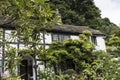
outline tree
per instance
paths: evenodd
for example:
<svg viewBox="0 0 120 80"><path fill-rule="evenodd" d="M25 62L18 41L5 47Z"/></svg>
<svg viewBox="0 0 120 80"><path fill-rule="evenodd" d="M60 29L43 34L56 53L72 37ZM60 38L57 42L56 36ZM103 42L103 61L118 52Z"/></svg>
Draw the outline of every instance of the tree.
<svg viewBox="0 0 120 80"><path fill-rule="evenodd" d="M117 30L114 30L111 35L107 42L107 49L109 52L117 54L117 52L119 56L119 54L120 50L119 52L120 46L120 29Z"/></svg>
<svg viewBox="0 0 120 80"><path fill-rule="evenodd" d="M99 12L101 12L98 7L95 6L97 5L95 5L93 0L68 0L70 1L66 0L60 0L62 1L56 0L50 0L51 7L54 8L52 9L58 8L62 17L62 20L64 24L76 25L83 26L88 26L92 28L97 29L104 33L104 34L108 36L108 34L109 36L111 31L115 29L115 30L118 29L118 26L113 23L107 18L101 18L101 13Z"/></svg>
<svg viewBox="0 0 120 80"><path fill-rule="evenodd" d="M32 50L34 52L34 56L39 55L41 51L40 47L42 47L38 45L40 42L41 41L40 36L41 28L46 28L58 23L58 22L60 18L56 16L53 15L55 15L55 11L53 11L50 7L48 2L46 1L48 0L1 0L0 3L0 27L5 28L10 28L15 29L11 32L14 39L15 36L17 36L17 39L20 40L22 39L23 43L28 49L28 51ZM7 65L7 69L9 68L10 73L12 73L11 76L15 76L13 75L15 71L14 72L16 65L17 67L17 62L21 62L18 60L23 60L21 59L17 59L22 57L26 55L16 55L12 53L19 53L19 51L18 49L10 48L9 49L6 53L7 54L6 58L8 59ZM6 42L5 38L2 45L9 45ZM16 59L16 61L15 62L13 57L17 58ZM31 53L28 54L31 55ZM11 63L12 61L12 65ZM9 55L11 56L8 56ZM9 67L10 66L12 67Z"/></svg>
<svg viewBox="0 0 120 80"><path fill-rule="evenodd" d="M46 55L47 63L53 66L54 65L56 71L57 68L63 71L69 69L73 69L77 72L79 73L80 71L84 69L85 68L81 65L84 61L85 62L91 63L94 57L94 54L92 54L93 49L94 51L94 46L89 40L90 35L91 37L91 33L88 31L82 32L85 33L80 35L80 40L75 40L69 39L63 42L53 42L53 43L48 50L47 54Z"/></svg>
<svg viewBox="0 0 120 80"><path fill-rule="evenodd" d="M0 20L1 24L0 24L1 26L10 25L15 27L17 31L16 35L24 35L25 42L29 42L29 38L31 38L36 41L37 41L39 37L38 36L40 32L41 27L48 27L52 24L54 24L59 20L57 16L56 18L55 15L54 17L55 11L51 10L50 6L49 5L46 0L40 0L42 1L34 0L20 0L22 1L16 0L4 0L0 1L1 6L0 13L0 17L1 15ZM17 27L18 26L20 27Z"/></svg>

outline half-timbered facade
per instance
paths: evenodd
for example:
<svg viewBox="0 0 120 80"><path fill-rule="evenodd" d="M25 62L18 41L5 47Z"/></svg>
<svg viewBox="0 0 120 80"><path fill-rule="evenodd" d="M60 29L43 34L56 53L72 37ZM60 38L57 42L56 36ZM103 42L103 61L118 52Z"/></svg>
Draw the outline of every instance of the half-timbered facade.
<svg viewBox="0 0 120 80"><path fill-rule="evenodd" d="M42 32L40 34L42 35L40 36L42 40L41 41L40 45L44 45L46 47L44 48L49 48L49 46L52 42L57 40L58 41L64 41L64 40L69 38L74 39L79 39L79 34L82 34L82 31L87 30L91 31L93 35L92 34L91 40L96 46L96 50L101 50L106 51L105 43L104 39L105 35L100 32L96 30L90 28L86 26L78 26L68 25L64 25L58 26L60 25L56 25L53 27L50 28L52 29L46 29L46 33ZM38 61L36 56L36 61L34 57L30 56L25 56L21 62L22 65L18 67L17 71L16 69L18 75L23 75L24 73L24 76L22 76L22 79L29 80L37 80L37 75L36 70L41 69L39 70L44 70L44 64L42 64L43 62L39 60ZM11 38L13 34L12 31L15 30L14 27L7 25L5 26L1 26L2 30L1 28L1 33L0 40L2 44L3 42L4 39L10 46L17 48L15 49L24 49L26 48L24 44L19 40L18 41L17 36L14 36L14 39ZM3 44L1 45L0 50L0 71L2 72L6 71L4 70L5 66L4 65L7 60L4 58L6 53L5 53L7 49L6 50L6 45ZM37 65L37 67L34 66ZM6 27L7 26L9 27ZM23 65L25 66L22 66Z"/></svg>

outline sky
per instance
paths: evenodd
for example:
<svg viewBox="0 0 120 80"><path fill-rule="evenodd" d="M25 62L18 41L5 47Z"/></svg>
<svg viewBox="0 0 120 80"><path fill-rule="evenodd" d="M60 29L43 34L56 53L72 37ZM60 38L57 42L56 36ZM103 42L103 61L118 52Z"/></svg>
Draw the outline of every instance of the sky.
<svg viewBox="0 0 120 80"><path fill-rule="evenodd" d="M94 0L95 4L101 11L101 15L103 18L106 17L110 19L110 21L118 25L119 27L120 25L120 0Z"/></svg>

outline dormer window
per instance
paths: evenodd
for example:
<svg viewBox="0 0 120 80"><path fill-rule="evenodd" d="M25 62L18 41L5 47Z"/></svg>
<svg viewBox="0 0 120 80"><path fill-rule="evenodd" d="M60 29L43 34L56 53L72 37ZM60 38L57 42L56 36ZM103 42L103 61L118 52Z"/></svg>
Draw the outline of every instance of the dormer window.
<svg viewBox="0 0 120 80"><path fill-rule="evenodd" d="M57 34L53 33L52 36L52 41L63 41L70 38L70 35L64 34L59 34L55 33Z"/></svg>

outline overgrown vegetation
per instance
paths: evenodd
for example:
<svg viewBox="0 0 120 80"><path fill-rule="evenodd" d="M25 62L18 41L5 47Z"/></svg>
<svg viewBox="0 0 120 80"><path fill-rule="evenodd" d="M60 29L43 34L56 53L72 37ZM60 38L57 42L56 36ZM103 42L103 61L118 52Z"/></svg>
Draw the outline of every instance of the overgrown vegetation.
<svg viewBox="0 0 120 80"><path fill-rule="evenodd" d="M109 39L106 43L107 43L107 49L110 53L114 54L118 54L119 56L120 48L120 29L116 30L111 34L111 35Z"/></svg>
<svg viewBox="0 0 120 80"><path fill-rule="evenodd" d="M120 63L119 58L115 56L105 52L101 51L95 51L95 50L94 46L92 42L90 42L89 38L91 35L92 34L88 31L84 31L82 35L81 33L80 38L79 40L74 40L70 39L66 40L63 42L53 42L48 51L46 55L46 59L47 65L49 68L53 67L56 75L57 73L59 77L61 75L65 77L61 80L67 80L66 77L66 76L70 76L68 78L68 80L72 80L73 78L73 77L77 79L75 80L86 80L90 79L95 80L101 79L100 80L104 79L102 80L106 80L113 79L115 80L119 79L120 71ZM62 73L59 73L60 72Z"/></svg>
<svg viewBox="0 0 120 80"><path fill-rule="evenodd" d="M52 25L56 24L60 24L59 20L60 18L56 16L53 15L55 15L55 11L51 9L47 0L20 0L22 1L16 0L0 0L0 23L1 33L0 40L2 40L1 45L0 47L4 46L4 53L6 56L2 59L7 59L9 60L5 63L4 61L2 64L2 66L5 66L5 70L6 69L10 72L10 76L16 76L17 72L16 71L17 65L20 65L20 61L22 60L25 55L24 53L22 56L20 55L19 54L20 49L18 48L14 48L7 44L9 42L2 37L1 39L1 36L3 36L4 29L13 29L12 34L12 38L16 38L15 40L22 43L28 50L28 51L30 50L34 52L34 55L37 55L37 51L39 50L40 53L41 49L40 51L39 49L42 47L38 45L41 41L40 36L41 28L51 27ZM31 55L31 53L28 54ZM8 47L9 46L11 47Z"/></svg>

